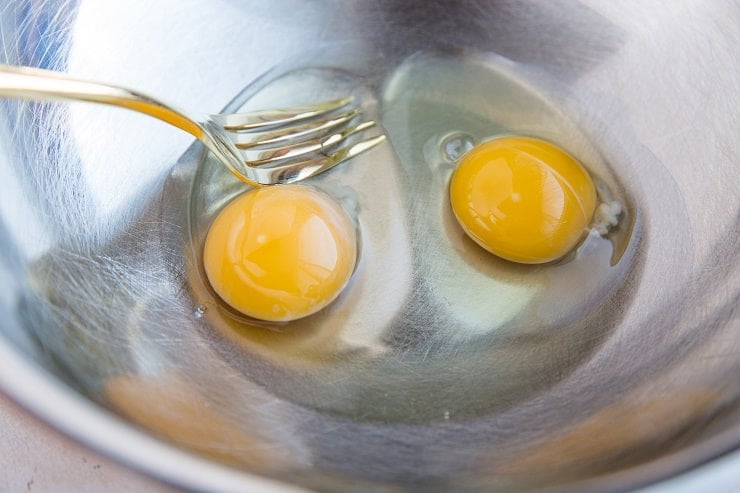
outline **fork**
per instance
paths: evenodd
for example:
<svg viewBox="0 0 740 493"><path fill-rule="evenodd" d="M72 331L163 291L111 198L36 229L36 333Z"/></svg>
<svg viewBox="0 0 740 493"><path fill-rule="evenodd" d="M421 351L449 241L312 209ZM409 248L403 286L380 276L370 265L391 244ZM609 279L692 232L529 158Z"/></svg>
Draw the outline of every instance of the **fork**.
<svg viewBox="0 0 740 493"><path fill-rule="evenodd" d="M73 78L59 72L36 68L0 65L0 97L39 100L84 101L122 107L157 118L189 133L198 139L239 179L253 186L295 182L328 170L384 141L385 137L383 133L360 140L367 130L375 126L375 121L361 121L361 110L356 106L353 96L311 105L241 113L208 115L201 120L197 120L174 108L144 94L118 86Z"/></svg>

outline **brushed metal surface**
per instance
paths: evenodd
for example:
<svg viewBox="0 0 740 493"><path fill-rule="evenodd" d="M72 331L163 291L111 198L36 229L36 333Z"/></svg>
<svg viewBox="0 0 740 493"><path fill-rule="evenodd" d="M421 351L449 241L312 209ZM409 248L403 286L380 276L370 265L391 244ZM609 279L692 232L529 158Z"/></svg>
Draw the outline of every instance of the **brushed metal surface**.
<svg viewBox="0 0 740 493"><path fill-rule="evenodd" d="M350 290L332 308L291 327L250 327L224 311L200 277L197 249L215 209L243 187L188 139L163 125L121 111L84 105L0 102L0 174L4 179L0 203L0 387L14 399L80 440L177 485L194 489L444 490L623 489L661 479L735 448L739 442L738 226L740 214L737 134L739 10L733 1L618 4L598 1L508 2L230 2L18 1L2 6L0 62L38 66L163 94L200 112L256 107L278 99L300 104L297 84L311 95L332 96L350 87L385 127L389 142L314 182L358 213L362 237L362 259ZM482 138L494 123L504 130L541 134L572 148L626 205L628 232L614 250L593 249L592 277L573 269L582 259L532 271L482 257L450 231L442 190L449 170L431 149L456 130ZM434 123L417 109L426 105L430 112L463 106L473 117ZM480 101L487 89L509 85L507 101ZM507 285L490 298L496 309L482 310L481 299L493 285ZM509 107L528 108L529 118L509 118Z"/></svg>

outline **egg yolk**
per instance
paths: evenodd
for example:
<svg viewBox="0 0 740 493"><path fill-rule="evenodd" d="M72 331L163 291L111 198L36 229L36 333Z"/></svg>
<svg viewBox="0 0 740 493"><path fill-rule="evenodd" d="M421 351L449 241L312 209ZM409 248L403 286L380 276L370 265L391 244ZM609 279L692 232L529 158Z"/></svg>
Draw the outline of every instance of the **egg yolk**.
<svg viewBox="0 0 740 493"><path fill-rule="evenodd" d="M495 255L514 262L533 264L548 262L564 256L579 243L591 221L597 200L595 187L591 178L581 164L565 151L550 143L534 138L512 136L494 139L477 145L463 156L453 174L450 185L450 198L453 211L463 230L478 244Z"/></svg>
<svg viewBox="0 0 740 493"><path fill-rule="evenodd" d="M334 300L347 283L354 269L357 253L355 228L347 213L329 196L312 188L296 185L282 185L252 190L236 198L219 213L211 226L206 238L203 258L206 275L212 287L227 304L247 316L268 321L290 321L313 314Z"/></svg>

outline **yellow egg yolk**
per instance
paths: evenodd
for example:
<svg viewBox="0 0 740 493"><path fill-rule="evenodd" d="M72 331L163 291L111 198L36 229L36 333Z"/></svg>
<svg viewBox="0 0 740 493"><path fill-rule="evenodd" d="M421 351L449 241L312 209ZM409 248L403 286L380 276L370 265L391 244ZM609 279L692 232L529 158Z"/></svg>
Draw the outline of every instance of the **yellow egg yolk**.
<svg viewBox="0 0 740 493"><path fill-rule="evenodd" d="M345 211L326 194L305 186L281 185L252 190L236 198L219 213L211 226L206 238L203 258L206 275L213 289L227 304L247 316L268 321L290 321L313 314L334 300L347 283L354 269L357 253L357 245L354 225Z"/></svg>
<svg viewBox="0 0 740 493"><path fill-rule="evenodd" d="M553 144L534 138L510 136L484 142L476 146L463 156L453 174L450 184L450 198L453 211L463 230L478 244L495 255L514 262L533 264L548 262L564 256L579 243L591 221L597 201L595 186L589 174L575 158Z"/></svg>

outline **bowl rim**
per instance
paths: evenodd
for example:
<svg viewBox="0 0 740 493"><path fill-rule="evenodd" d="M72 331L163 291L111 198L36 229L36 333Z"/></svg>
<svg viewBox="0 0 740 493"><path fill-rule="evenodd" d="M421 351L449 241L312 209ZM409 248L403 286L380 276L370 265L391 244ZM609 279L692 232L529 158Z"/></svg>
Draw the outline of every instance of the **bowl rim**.
<svg viewBox="0 0 740 493"><path fill-rule="evenodd" d="M88 448L105 456L122 465L166 484L190 490L215 491L262 491L268 493L298 493L312 491L295 485L261 476L211 461L146 433L112 412L86 399L47 370L23 356L4 335L0 335L0 391L26 411L46 425ZM639 465L604 475L546 487L542 491L567 487L569 491L608 491L630 489L654 485L700 468L724 456L729 456L740 461L740 422L725 432Z"/></svg>
<svg viewBox="0 0 740 493"><path fill-rule="evenodd" d="M309 491L302 488L219 464L177 447L146 433L104 408L88 400L45 369L23 357L4 336L0 335L0 391L23 409L45 424L82 445L111 459L116 462L167 484L191 490L210 491L259 491L267 493L299 493Z"/></svg>

